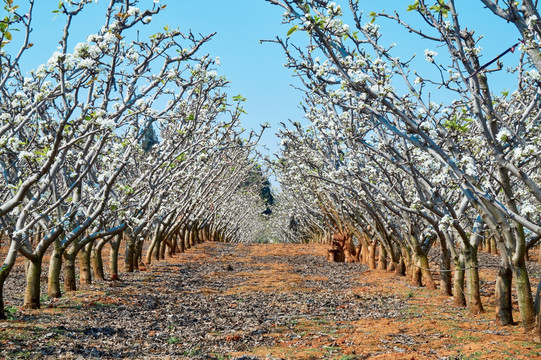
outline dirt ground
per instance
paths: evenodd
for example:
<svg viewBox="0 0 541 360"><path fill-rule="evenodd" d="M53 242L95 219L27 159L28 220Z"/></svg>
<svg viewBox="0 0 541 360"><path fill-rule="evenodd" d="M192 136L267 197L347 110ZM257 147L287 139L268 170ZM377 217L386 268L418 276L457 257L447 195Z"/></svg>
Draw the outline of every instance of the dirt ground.
<svg viewBox="0 0 541 360"><path fill-rule="evenodd" d="M385 271L370 271L359 264L327 263L325 259L326 246L310 245L205 243L173 258L149 265L142 271L128 274L122 273L120 281L103 281L58 299L49 299L43 294L42 310L21 310L24 279L22 264L16 267L6 286L6 297L9 320L0 322L0 358L12 359L330 359L528 359L541 358L541 345L528 341L520 324L508 327L499 327L495 324L493 303L494 271L489 268L482 271L483 298L486 312L472 318L467 310L453 305L452 300L433 291L408 286L405 280ZM536 276L540 273L535 267L531 272Z"/></svg>

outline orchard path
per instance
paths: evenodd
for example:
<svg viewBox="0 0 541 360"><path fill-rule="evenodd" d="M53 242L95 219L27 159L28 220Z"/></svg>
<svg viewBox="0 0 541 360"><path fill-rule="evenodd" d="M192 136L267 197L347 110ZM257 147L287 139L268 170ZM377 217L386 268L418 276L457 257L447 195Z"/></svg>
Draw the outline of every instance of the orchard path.
<svg viewBox="0 0 541 360"><path fill-rule="evenodd" d="M453 306L451 299L440 296L434 291L409 287L404 279L387 272L371 271L358 264L339 263L329 264L324 258L326 247L317 245L239 244L205 243L169 259L149 265L144 271L121 275L121 282L100 282L60 299L44 299L42 310L27 311L16 308L21 300L13 295L23 293L14 289L24 284L20 267L7 286L6 298L13 311L12 319L0 323L0 358L35 359L329 359L524 359L541 357L541 347L525 340L519 325L500 329L495 325L488 295L486 313L471 318L466 310Z"/></svg>

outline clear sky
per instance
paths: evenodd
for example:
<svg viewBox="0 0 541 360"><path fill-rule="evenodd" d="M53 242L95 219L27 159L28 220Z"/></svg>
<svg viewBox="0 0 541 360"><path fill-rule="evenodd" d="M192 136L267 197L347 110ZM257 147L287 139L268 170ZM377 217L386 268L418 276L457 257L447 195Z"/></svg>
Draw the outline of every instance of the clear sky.
<svg viewBox="0 0 541 360"><path fill-rule="evenodd" d="M216 36L202 51L220 57L221 63L217 71L231 81L229 96L241 94L248 99L244 106L248 113L243 120L244 128L259 129L259 124L269 122L273 127L268 130L262 142L274 153L278 147L278 140L274 134L279 128L278 122L287 122L287 119L301 120L303 114L299 107L301 93L289 85L296 82L290 70L283 67L285 60L282 49L276 44L266 43L260 44L261 39L273 39L277 36L285 37L290 26L281 24L283 10L262 0L161 0L161 4L166 4L167 8L153 19L153 24L159 31L165 24L185 30L190 29L195 33L207 34L217 32ZM481 43L486 62L517 41L518 34L514 27L497 18L481 5L480 0L456 0L463 25L478 29L477 34L485 34ZM36 0L32 39L35 46L30 50L26 68L33 68L46 61L56 49L64 23L63 17L52 13L59 2L50 0ZM399 30L391 21L379 21L387 43L397 42L397 51L410 55L416 52L420 67L427 67L424 57L424 49L435 46L428 41L420 41L414 36ZM90 4L86 12L77 17L71 46L85 39L88 34L97 32L103 23L104 7L110 1L98 0L98 4ZM411 1L399 0L360 0L361 8L366 9L365 13L384 10L391 12L395 9L404 10ZM508 55L503 59L506 66L516 63L517 53ZM307 36L299 32L292 35L294 41L303 40ZM142 0L138 7L152 6L152 0ZM344 8L348 9L347 0L334 0ZM409 13L413 22L419 22L419 17ZM507 85L503 77L500 81L502 89ZM443 49L434 48L437 52L446 53ZM495 80L500 75L491 75ZM21 8L25 6L20 0Z"/></svg>

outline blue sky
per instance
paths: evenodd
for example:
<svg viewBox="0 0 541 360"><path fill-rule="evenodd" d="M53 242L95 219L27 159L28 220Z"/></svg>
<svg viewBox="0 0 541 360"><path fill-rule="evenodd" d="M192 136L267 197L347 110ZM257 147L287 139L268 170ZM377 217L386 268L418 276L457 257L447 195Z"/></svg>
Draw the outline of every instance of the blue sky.
<svg viewBox="0 0 541 360"><path fill-rule="evenodd" d="M281 24L283 10L262 0L160 0L168 8L153 19L153 24L158 30L166 24L185 30L190 29L196 34L218 33L202 51L221 58L221 65L218 69L219 75L225 75L231 82L228 92L230 96L241 94L248 99L244 106L248 113L243 120L244 128L259 129L259 124L268 122L272 125L261 142L269 148L270 154L278 150L278 141L275 134L279 127L278 123L302 119L303 114L299 107L303 95L289 85L296 82L290 70L283 67L285 60L282 49L276 44L266 43L260 44L261 39L273 39L277 36L285 37L290 26ZM456 0L463 25L477 29L477 33L486 35L481 43L486 62L517 41L518 33L514 27L497 18L484 8L479 0ZM25 69L34 68L45 62L56 49L64 23L63 16L56 17L52 12L57 5L56 1L37 1L34 14L32 41L35 45L28 54ZM420 69L426 70L427 64L424 60L424 49L433 47L432 42L419 40L414 36L398 29L396 25L384 19L377 21L382 27L385 42L398 44L397 51L407 56L417 52ZM71 45L85 39L88 34L97 32L103 22L104 7L109 2L105 0L99 0L97 4L90 4L84 14L76 18ZM391 12L395 9L402 11L413 1L395 0L382 0L378 1L360 0L361 8L366 9L365 13L384 10ZM491 74L491 81L496 82L502 90L510 86L503 75ZM506 66L514 64L519 56L515 54L509 54L503 59ZM307 35L296 32L291 39L295 41L304 41ZM410 12L407 16L414 23L419 22L419 17ZM152 0L142 0L139 7L152 6ZM334 0L344 8L348 9L347 0ZM433 48L444 56L445 51Z"/></svg>

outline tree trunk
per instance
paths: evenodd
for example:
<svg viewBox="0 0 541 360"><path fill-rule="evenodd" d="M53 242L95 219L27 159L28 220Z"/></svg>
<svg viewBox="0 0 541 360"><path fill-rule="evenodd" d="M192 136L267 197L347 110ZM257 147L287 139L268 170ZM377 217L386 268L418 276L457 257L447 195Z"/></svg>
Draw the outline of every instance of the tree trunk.
<svg viewBox="0 0 541 360"><path fill-rule="evenodd" d="M3 289L5 281L5 277L1 275L2 273L1 271L0 273L0 320L4 320L7 318L5 312L4 308L5 306L3 298Z"/></svg>
<svg viewBox="0 0 541 360"><path fill-rule="evenodd" d="M405 276L405 265L404 260L402 256L401 255L395 268L395 275L398 276Z"/></svg>
<svg viewBox="0 0 541 360"><path fill-rule="evenodd" d="M439 272L440 278L440 294L447 296L452 296L452 285L453 287L451 272L451 252L448 246L446 237L442 233L438 236L441 252L441 260Z"/></svg>
<svg viewBox="0 0 541 360"><path fill-rule="evenodd" d="M497 255L498 253L498 251L495 238L493 237L490 238L491 244L491 246L492 254Z"/></svg>
<svg viewBox="0 0 541 360"><path fill-rule="evenodd" d="M456 260L455 258L455 267L453 283L453 289L454 301L455 305L463 307L466 306L466 301L464 288L465 278L465 262L464 255L460 254Z"/></svg>
<svg viewBox="0 0 541 360"><path fill-rule="evenodd" d="M3 290L5 282L12 268L15 263L18 252L17 247L13 239L5 260L3 264L0 268L0 319L6 319L6 316L4 308L5 306L3 296Z"/></svg>
<svg viewBox="0 0 541 360"><path fill-rule="evenodd" d="M199 244L202 243L202 240L200 235L200 231L197 227L196 225L194 232L195 242L195 244Z"/></svg>
<svg viewBox="0 0 541 360"><path fill-rule="evenodd" d="M518 300L519 309L523 325L527 333L531 333L535 326L536 316L529 278L524 261L523 260L514 263L515 277L515 281Z"/></svg>
<svg viewBox="0 0 541 360"><path fill-rule="evenodd" d="M100 241L94 249L92 249L92 256L91 256L94 275L97 279L103 280L105 279L104 272L102 253L103 246L104 246L106 242L104 241Z"/></svg>
<svg viewBox="0 0 541 360"><path fill-rule="evenodd" d="M419 266L422 274L422 282L427 288L428 289L432 290L437 289L437 287L433 279L429 266L428 258L426 254L420 254L422 255L418 255Z"/></svg>
<svg viewBox="0 0 541 360"><path fill-rule="evenodd" d="M184 238L185 248L186 250L191 248L190 237L190 232L187 228L184 232Z"/></svg>
<svg viewBox="0 0 541 360"><path fill-rule="evenodd" d="M159 259L164 260L165 258L165 252L167 244L168 238L169 237L164 237L161 241L159 252Z"/></svg>
<svg viewBox="0 0 541 360"><path fill-rule="evenodd" d="M495 294L496 314L496 320L499 325L504 326L513 324L512 307L512 271L509 264L503 264L499 269L496 280Z"/></svg>
<svg viewBox="0 0 541 360"><path fill-rule="evenodd" d="M373 270L376 269L376 246L372 244L370 245L369 246L369 261L368 266L369 264L369 269Z"/></svg>
<svg viewBox="0 0 541 360"><path fill-rule="evenodd" d="M137 240L135 244L135 255L133 259L134 263L133 262L133 266L135 270L139 270L139 264L142 263L142 256L143 246L144 240Z"/></svg>
<svg viewBox="0 0 541 360"><path fill-rule="evenodd" d="M364 252L363 256L364 256L365 265L367 265L367 267L370 263L370 245L369 245L364 248Z"/></svg>
<svg viewBox="0 0 541 360"><path fill-rule="evenodd" d="M407 281L411 281L413 274L413 266L411 265L412 261L411 255L408 251L407 249L403 248L401 250L404 267L404 274L406 278Z"/></svg>
<svg viewBox="0 0 541 360"><path fill-rule="evenodd" d="M484 311L481 300L480 291L479 273L478 268L477 252L475 248L473 248L466 253L466 274L467 296L467 302L468 308L472 314L478 314Z"/></svg>
<svg viewBox="0 0 541 360"><path fill-rule="evenodd" d="M208 226L205 226L202 231L203 233L203 242L208 242L210 237L209 234L209 230Z"/></svg>
<svg viewBox="0 0 541 360"><path fill-rule="evenodd" d="M79 262L80 284L87 284L87 285L92 283L91 270L91 260L90 262L91 254L91 250L95 241L92 241L80 249L78 254Z"/></svg>
<svg viewBox="0 0 541 360"><path fill-rule="evenodd" d="M160 225L156 227L156 228L153 235L152 240L147 250L146 259L146 263L149 264L152 262L152 259L159 260L159 249L161 237L161 235L160 231L161 225Z"/></svg>
<svg viewBox="0 0 541 360"><path fill-rule="evenodd" d="M77 291L76 276L75 269L75 265L76 253L75 255L71 249L69 251L64 253L64 287L65 291Z"/></svg>
<svg viewBox="0 0 541 360"><path fill-rule="evenodd" d="M156 249L157 237L154 237L149 246L147 250L146 257L146 262L147 264L151 264L152 263L152 259L155 258L157 259L157 253Z"/></svg>
<svg viewBox="0 0 541 360"><path fill-rule="evenodd" d="M62 267L63 248L62 250L60 239L56 239L54 243L53 253L52 253L49 264L48 277L48 284L47 293L50 298L59 298L62 296L61 292L60 281L61 265Z"/></svg>
<svg viewBox="0 0 541 360"><path fill-rule="evenodd" d="M165 253L166 253L168 258L172 258L175 252L176 248L176 235L172 235L170 238L170 240L164 245L166 245L166 249Z"/></svg>
<svg viewBox="0 0 541 360"><path fill-rule="evenodd" d="M42 268L42 263L43 255L35 257L34 261L26 260L26 287L24 297L23 307L26 309L39 309L40 307L41 272Z"/></svg>
<svg viewBox="0 0 541 360"><path fill-rule="evenodd" d="M384 246L380 244L379 249L378 268L380 270L386 270L387 268L387 252Z"/></svg>
<svg viewBox="0 0 541 360"><path fill-rule="evenodd" d="M422 287L422 271L417 266L413 265L412 264L411 269L410 284L415 287Z"/></svg>
<svg viewBox="0 0 541 360"><path fill-rule="evenodd" d="M442 295L452 296L452 290L451 267L451 255L447 248L444 249L442 245L441 263L440 266L440 291Z"/></svg>
<svg viewBox="0 0 541 360"><path fill-rule="evenodd" d="M178 241L178 234L176 233L172 235L169 249L168 254L169 257L173 257L173 255L175 255L177 251Z"/></svg>
<svg viewBox="0 0 541 360"><path fill-rule="evenodd" d="M134 267L135 247L135 239L131 236L127 236L127 238L125 250L124 267L124 271L127 272L132 272L134 271Z"/></svg>
<svg viewBox="0 0 541 360"><path fill-rule="evenodd" d="M541 265L541 244L539 244L538 247L538 264Z"/></svg>
<svg viewBox="0 0 541 360"><path fill-rule="evenodd" d="M184 234L185 233L181 232L178 234L178 238L179 252L181 253L185 252L185 245L184 238Z"/></svg>
<svg viewBox="0 0 541 360"><path fill-rule="evenodd" d="M118 257L120 246L121 241L123 236L123 234L119 234L115 236L115 237L110 243L110 269L111 277L113 278L118 277Z"/></svg>
<svg viewBox="0 0 541 360"><path fill-rule="evenodd" d="M362 243L359 239L359 243L357 249L356 248L355 262L362 262L361 256L363 245L362 247Z"/></svg>
<svg viewBox="0 0 541 360"><path fill-rule="evenodd" d="M419 260L417 256L418 255L413 255L411 260L410 263L410 270L411 274L410 281L411 285L417 287L421 287L422 285L422 271L419 265Z"/></svg>
<svg viewBox="0 0 541 360"><path fill-rule="evenodd" d="M195 229L194 231L193 229L189 231L189 237L190 247L194 247L196 244Z"/></svg>

